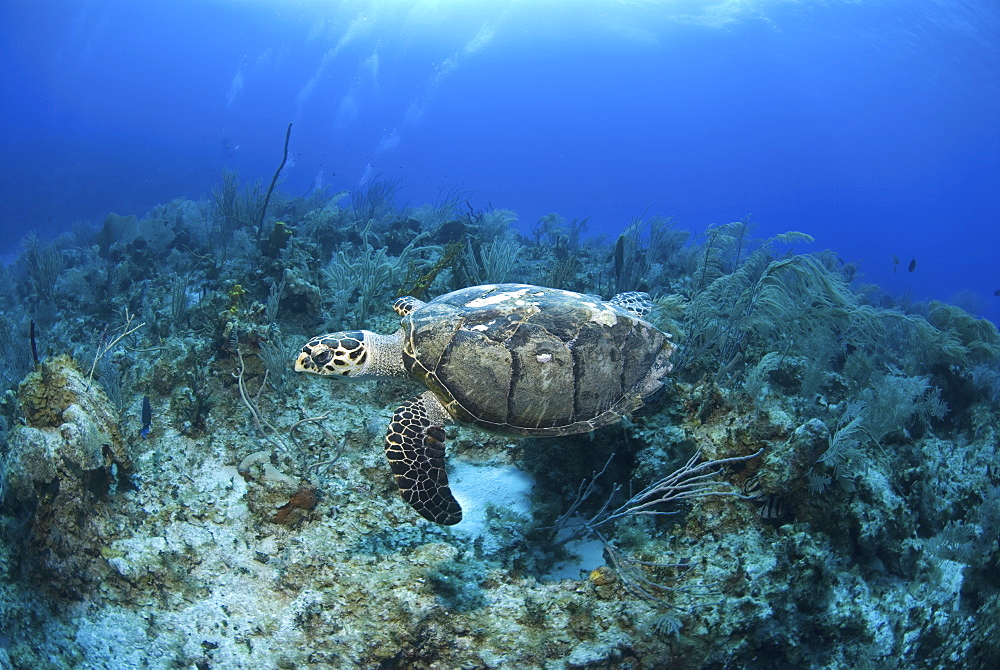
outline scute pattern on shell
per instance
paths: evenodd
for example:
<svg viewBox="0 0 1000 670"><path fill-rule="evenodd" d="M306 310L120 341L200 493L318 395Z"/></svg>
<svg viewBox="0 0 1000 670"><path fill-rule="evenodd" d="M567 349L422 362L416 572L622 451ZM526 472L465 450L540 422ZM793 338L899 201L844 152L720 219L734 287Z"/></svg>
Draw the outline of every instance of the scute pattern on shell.
<svg viewBox="0 0 1000 670"><path fill-rule="evenodd" d="M644 320L598 298L567 291L516 284L503 284L463 289L434 299L402 318L404 367L435 393L455 419L497 432L524 435L562 435L585 432L614 422L642 406L642 399L658 389L670 368L668 358L673 348L666 335Z"/></svg>

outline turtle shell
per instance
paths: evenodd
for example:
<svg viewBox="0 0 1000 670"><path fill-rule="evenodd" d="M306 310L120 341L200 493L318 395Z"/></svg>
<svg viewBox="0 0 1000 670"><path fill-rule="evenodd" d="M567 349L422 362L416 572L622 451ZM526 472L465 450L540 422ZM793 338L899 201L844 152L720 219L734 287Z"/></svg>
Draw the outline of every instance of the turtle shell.
<svg viewBox="0 0 1000 670"><path fill-rule="evenodd" d="M520 435L563 435L588 431L614 422L643 405L641 400L662 386L660 379L670 371L668 359L673 348L666 335L649 323L597 297L562 290L519 284L502 284L465 288L436 298L403 317L403 363L406 370L433 391L455 420L495 432Z"/></svg>

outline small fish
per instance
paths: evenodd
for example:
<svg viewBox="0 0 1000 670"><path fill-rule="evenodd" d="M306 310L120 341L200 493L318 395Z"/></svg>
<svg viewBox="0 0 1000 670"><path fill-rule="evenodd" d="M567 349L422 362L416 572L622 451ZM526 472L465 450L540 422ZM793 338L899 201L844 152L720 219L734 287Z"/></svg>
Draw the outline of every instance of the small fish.
<svg viewBox="0 0 1000 670"><path fill-rule="evenodd" d="M746 498L757 501L761 501L766 495L762 488L758 475L753 475L745 480L742 488L743 494Z"/></svg>
<svg viewBox="0 0 1000 670"><path fill-rule="evenodd" d="M913 257L908 265L908 272L912 272L916 269L917 263L916 259L914 258Z"/></svg>
<svg viewBox="0 0 1000 670"><path fill-rule="evenodd" d="M1000 296L1000 288L999 288L994 291L994 296Z"/></svg>
<svg viewBox="0 0 1000 670"><path fill-rule="evenodd" d="M897 267L900 263L898 256L894 255L892 255L893 272L895 273L897 271Z"/></svg>
<svg viewBox="0 0 1000 670"><path fill-rule="evenodd" d="M770 495L764 502L760 510L760 517L764 520L776 520L785 517L788 513L788 507L787 503L783 497L778 495Z"/></svg>
<svg viewBox="0 0 1000 670"><path fill-rule="evenodd" d="M143 439L147 437L151 430L152 424L152 411L149 397L147 395L143 397L142 410L141 414L142 426L140 432Z"/></svg>

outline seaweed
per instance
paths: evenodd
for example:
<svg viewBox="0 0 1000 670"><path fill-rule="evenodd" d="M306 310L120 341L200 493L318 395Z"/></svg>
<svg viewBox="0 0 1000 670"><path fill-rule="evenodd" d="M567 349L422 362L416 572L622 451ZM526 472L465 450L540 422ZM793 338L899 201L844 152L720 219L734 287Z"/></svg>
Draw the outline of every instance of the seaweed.
<svg viewBox="0 0 1000 670"><path fill-rule="evenodd" d="M378 222L386 221L394 216L396 212L396 198L401 185L400 179L385 179L379 174L375 174L359 188L351 192L351 210L355 222L367 225Z"/></svg>
<svg viewBox="0 0 1000 670"><path fill-rule="evenodd" d="M432 267L418 277L411 279L411 274L417 272L412 262L403 281L403 285L397 293L397 297L406 296L411 296L418 299L423 299L428 289L442 271L448 268L455 268L462 260L463 245L460 240L448 243L437 262Z"/></svg>
<svg viewBox="0 0 1000 670"><path fill-rule="evenodd" d="M260 179L241 188L238 171L234 170L224 169L222 173L222 186L212 188L212 195L214 202L214 213L216 218L221 220L222 239L227 240L237 230L253 229L258 223L263 203Z"/></svg>
<svg viewBox="0 0 1000 670"><path fill-rule="evenodd" d="M28 338L23 333L22 324L11 320L6 314L0 313L0 392L12 387L18 383L32 368L32 363L37 366L38 362L34 322L30 322Z"/></svg>
<svg viewBox="0 0 1000 670"><path fill-rule="evenodd" d="M280 174L286 163L288 155L288 148L292 126L291 121L287 127L284 142L282 159L274 174L260 206L260 211L257 223L257 242L261 243L264 231L264 221L267 209L271 196ZM283 240L288 240L283 234L288 231L279 230L279 225L284 226L280 222L275 224L275 228L272 232L268 247L269 250L273 249L275 253L280 246L283 246ZM276 231L279 242L275 242L275 235Z"/></svg>
<svg viewBox="0 0 1000 670"><path fill-rule="evenodd" d="M53 302L55 298L56 283L64 267L62 257L57 248L51 243L42 243L34 233L27 235L22 243L26 250L24 259L27 267L27 278L29 293L36 302Z"/></svg>
<svg viewBox="0 0 1000 670"><path fill-rule="evenodd" d="M646 281L646 275L649 269L649 261L641 240L642 229L645 227L642 219L637 217L630 224L619 236L615 244L613 257L614 263L615 293L630 291L646 291L649 287Z"/></svg>
<svg viewBox="0 0 1000 670"><path fill-rule="evenodd" d="M497 238L488 245L474 244L470 238L466 242L465 248L459 266L465 285L480 285L505 282L515 267L519 256L523 249L522 245L514 240ZM448 256L447 248L444 257Z"/></svg>

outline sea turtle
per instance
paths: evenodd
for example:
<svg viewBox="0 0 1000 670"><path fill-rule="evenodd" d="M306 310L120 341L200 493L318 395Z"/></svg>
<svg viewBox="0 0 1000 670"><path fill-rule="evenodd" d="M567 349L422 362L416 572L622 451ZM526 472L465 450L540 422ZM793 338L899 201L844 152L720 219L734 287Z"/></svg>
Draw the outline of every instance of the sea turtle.
<svg viewBox="0 0 1000 670"><path fill-rule="evenodd" d="M411 376L429 389L401 405L394 413L385 437L385 450L402 497L424 518L444 526L460 522L463 512L449 489L445 465L445 424L452 422L475 426L494 433L525 436L559 436L590 431L615 422L642 406L643 399L659 389L671 366L668 360L674 348L665 334L643 319L651 307L647 293L621 293L608 301L582 293L522 284L495 284L461 289L424 302L411 297L397 298L393 307L401 318L401 328L390 336L363 330L332 333L314 337L304 345L295 362L295 371L327 376L367 377L384 375Z"/></svg>

